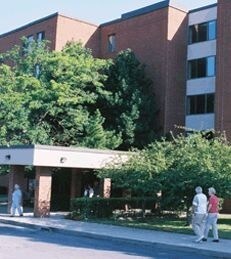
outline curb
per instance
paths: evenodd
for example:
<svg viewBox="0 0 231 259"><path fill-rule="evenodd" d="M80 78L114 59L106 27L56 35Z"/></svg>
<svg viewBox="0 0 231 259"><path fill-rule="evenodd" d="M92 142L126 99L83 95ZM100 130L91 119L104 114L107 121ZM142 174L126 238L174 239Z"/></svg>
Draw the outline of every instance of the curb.
<svg viewBox="0 0 231 259"><path fill-rule="evenodd" d="M24 227L32 229L36 229L42 231L52 232L56 233L60 233L68 235L76 236L81 237L79 236L90 238L95 238L103 240L107 240L109 239L121 243L125 243L146 246L155 246L161 248L167 248L172 249L178 251L191 252L195 254L197 254L216 257L219 258L231 258L231 251L230 253L218 251L212 251L208 249L202 249L195 247L190 247L182 245L168 244L155 241L146 241L128 238L122 237L114 237L107 235L90 232L79 231L77 230L72 230L62 229L57 227L53 227L36 224L22 222L18 222L5 219L0 219L0 223L18 226Z"/></svg>

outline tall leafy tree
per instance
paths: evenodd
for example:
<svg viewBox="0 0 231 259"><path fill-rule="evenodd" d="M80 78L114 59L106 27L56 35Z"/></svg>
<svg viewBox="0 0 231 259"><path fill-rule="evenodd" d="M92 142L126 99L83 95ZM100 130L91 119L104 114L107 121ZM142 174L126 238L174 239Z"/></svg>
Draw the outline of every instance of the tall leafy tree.
<svg viewBox="0 0 231 259"><path fill-rule="evenodd" d="M108 77L106 84L106 88L111 94L106 96L106 103L103 99L101 110L104 117L106 118L105 123L106 127L111 130L114 129L117 133L121 133L123 141L119 148L126 150L132 147L142 148L154 139L154 116L155 112L154 95L151 80L145 75L145 67L139 61L132 50L128 49L127 50L120 52L115 58L107 71Z"/></svg>
<svg viewBox="0 0 231 259"><path fill-rule="evenodd" d="M200 133L196 133L189 136L189 137L180 136L176 137L166 151L166 158L169 164L168 169L161 175L160 180L162 187L161 189L163 193L163 202L165 207L184 209L188 212L192 203L192 197L195 195L195 186L202 186L206 194L208 188L212 186L217 190L219 196L225 198L231 198L231 148L224 136L217 136L210 140L204 137L204 135Z"/></svg>
<svg viewBox="0 0 231 259"><path fill-rule="evenodd" d="M156 197L157 193L162 189L162 185L160 179L161 175L168 169L171 162L166 159L166 150L171 146L170 142L164 140L162 141L156 141L151 144L146 148L142 150L134 150L128 154L126 159L122 156L117 157L112 161L104 168L98 171L99 177L106 178L111 178L114 185L121 188L130 189L133 194L138 194L141 196L149 196Z"/></svg>
<svg viewBox="0 0 231 259"><path fill-rule="evenodd" d="M45 42L29 42L24 39L22 47L16 47L9 52L2 55L2 60L7 62L12 66L1 65L0 82L0 106L1 110L0 119L0 137L1 144L35 143L61 145L73 145L93 147L116 148L121 142L120 134L116 134L112 129L108 130L103 125L104 119L96 105L99 98L106 98L109 92L104 89L104 84L106 77L103 72L108 65L108 61L93 58L90 51L78 43L69 42L61 52L50 52L47 48Z"/></svg>
<svg viewBox="0 0 231 259"><path fill-rule="evenodd" d="M217 190L219 196L223 198L231 198L231 147L223 136L218 136L209 140L200 133L196 133L187 137L179 135L171 141L164 140L156 141L149 145L149 147L141 151L135 152L127 162L115 161L99 172L99 176L104 177L110 177L117 186L129 188L136 192L138 191L143 194L155 195L158 192L162 192L161 204L163 208L170 210L182 210L189 212L194 194L195 187L201 185L205 191L212 186Z"/></svg>
<svg viewBox="0 0 231 259"><path fill-rule="evenodd" d="M142 147L153 139L154 133L153 116L154 112L153 97L150 80L146 77L144 69L131 50L122 51L114 60L95 59L92 55L90 50L83 47L79 43L69 42L61 52L51 51L47 48L47 42L28 41L24 38L21 46L16 46L10 51L1 55L1 61L5 61L0 67L1 72L0 77L0 140L1 144L35 143L61 145L78 145L91 147L127 149L134 147Z"/></svg>

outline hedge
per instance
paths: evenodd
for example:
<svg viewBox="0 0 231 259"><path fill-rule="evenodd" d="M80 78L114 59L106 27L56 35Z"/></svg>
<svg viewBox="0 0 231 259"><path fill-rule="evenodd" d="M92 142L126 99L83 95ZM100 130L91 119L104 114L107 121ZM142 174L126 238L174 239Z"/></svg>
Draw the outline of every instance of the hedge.
<svg viewBox="0 0 231 259"><path fill-rule="evenodd" d="M126 205L130 208L135 209L140 209L144 210L147 209L151 209L151 210L155 208L156 200L156 199L148 197L142 198L135 198L137 197L129 198L92 198L85 197L81 198L75 198L71 200L71 213L74 218L78 217L81 218L107 218L112 216L114 210L124 210Z"/></svg>

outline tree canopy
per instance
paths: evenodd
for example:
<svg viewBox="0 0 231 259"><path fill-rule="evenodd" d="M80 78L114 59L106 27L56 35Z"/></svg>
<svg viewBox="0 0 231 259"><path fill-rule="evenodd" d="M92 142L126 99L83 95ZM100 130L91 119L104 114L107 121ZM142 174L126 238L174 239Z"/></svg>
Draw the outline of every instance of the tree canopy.
<svg viewBox="0 0 231 259"><path fill-rule="evenodd" d="M145 143L148 135L152 135L153 130L147 126L145 117L143 121L144 127L142 132L141 126L142 122L141 114L145 114L148 109L144 109L144 100L150 98L145 95L148 91L140 89L147 87L142 82L148 81L141 71L141 65L137 63L137 73L136 78L127 72L135 59L134 54L130 51L122 53L114 61L94 58L89 49L85 48L79 43L69 42L61 52L49 51L46 42L29 41L24 38L22 46L16 46L6 53L1 54L0 77L0 145L23 144L28 144L32 143L71 146L83 146L97 148L107 148L114 149L122 147L125 149ZM125 72L120 71L118 82L114 70L121 66L117 63L122 59ZM121 95L121 85L116 85L123 81L126 87ZM141 133L145 136L138 144L138 137ZM127 88L127 83L132 82ZM133 61L129 62L131 56Z"/></svg>
<svg viewBox="0 0 231 259"><path fill-rule="evenodd" d="M164 208L169 209L183 209L188 210L191 205L195 187L200 185L207 194L207 188L213 186L217 191L219 196L224 198L231 197L231 147L223 136L217 137L210 140L206 139L201 133L195 133L187 137L181 135L174 137L172 141L167 141L165 138L160 141L155 141L146 148L141 151L134 152L130 159L125 163L113 163L107 168L99 172L99 176L104 177L110 177L117 187L125 187L131 189L135 194L138 190L140 194L155 196L158 192L162 192L162 199L161 203Z"/></svg>
<svg viewBox="0 0 231 259"><path fill-rule="evenodd" d="M106 73L108 77L105 85L110 94L106 96L107 100L103 102L102 109L102 113L106 119L105 124L107 128L115 130L118 133L122 134L122 144L120 145L120 149L128 150L131 146L141 148L148 144L154 140L154 118L155 114L154 95L151 80L146 76L144 64L141 64L132 50L128 49L120 52L110 64L110 66Z"/></svg>

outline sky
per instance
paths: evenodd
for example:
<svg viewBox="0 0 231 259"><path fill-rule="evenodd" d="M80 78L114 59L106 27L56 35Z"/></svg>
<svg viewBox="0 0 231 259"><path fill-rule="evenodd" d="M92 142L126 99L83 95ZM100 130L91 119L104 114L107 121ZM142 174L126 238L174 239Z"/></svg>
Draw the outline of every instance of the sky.
<svg viewBox="0 0 231 259"><path fill-rule="evenodd" d="M36 20L57 12L75 18L95 24L101 24L121 17L121 14L153 4L162 1L160 0L36 0L7 0L1 2L0 17L0 35ZM216 3L216 0L170 0L176 5L183 6L189 9L197 8L206 5Z"/></svg>

